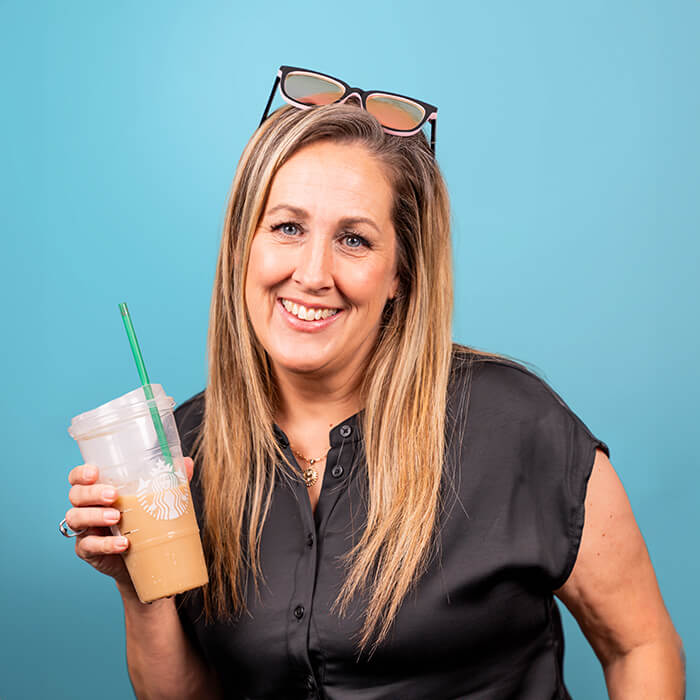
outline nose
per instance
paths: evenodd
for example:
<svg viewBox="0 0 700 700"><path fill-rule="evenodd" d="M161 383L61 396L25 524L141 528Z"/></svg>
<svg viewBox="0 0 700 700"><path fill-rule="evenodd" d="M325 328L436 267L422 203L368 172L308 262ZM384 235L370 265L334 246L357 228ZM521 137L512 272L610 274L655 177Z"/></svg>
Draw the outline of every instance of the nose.
<svg viewBox="0 0 700 700"><path fill-rule="evenodd" d="M292 276L294 281L307 291L312 292L319 292L326 291L333 287L333 259L330 241L320 235L310 235L305 244L299 249L295 269Z"/></svg>

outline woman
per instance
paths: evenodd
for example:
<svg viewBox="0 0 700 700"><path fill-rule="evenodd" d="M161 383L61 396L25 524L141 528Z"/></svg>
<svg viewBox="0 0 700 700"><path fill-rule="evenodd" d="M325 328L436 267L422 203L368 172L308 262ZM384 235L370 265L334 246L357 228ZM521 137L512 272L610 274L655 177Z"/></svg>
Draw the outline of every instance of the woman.
<svg viewBox="0 0 700 700"><path fill-rule="evenodd" d="M206 391L181 406L177 418L187 462L210 571L210 585L194 593L146 606L139 603L118 554L126 547L102 528L120 515L108 507L115 495L99 484L97 470L85 464L70 472L72 508L65 517L71 528L91 528L76 540L77 554L114 578L124 601L129 672L139 698L569 698L562 679L563 632L553 594L572 611L600 659L612 698L682 698L683 692L682 647L661 599L646 549L606 449L544 382L517 364L450 343L452 296L448 197L437 164L424 136L391 134L366 110L343 103L304 110L284 106L264 122L244 151L233 185L216 272L209 333L210 374Z"/></svg>

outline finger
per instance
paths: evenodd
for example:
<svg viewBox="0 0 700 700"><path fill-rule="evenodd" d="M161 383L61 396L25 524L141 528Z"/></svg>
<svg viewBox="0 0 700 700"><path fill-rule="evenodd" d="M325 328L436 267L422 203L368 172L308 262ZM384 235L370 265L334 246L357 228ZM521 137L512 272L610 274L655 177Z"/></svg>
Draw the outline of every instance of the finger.
<svg viewBox="0 0 700 700"><path fill-rule="evenodd" d="M65 519L68 526L75 531L93 527L108 527L116 524L120 519L121 513L117 509L105 507L81 507L79 508L73 508L67 511Z"/></svg>
<svg viewBox="0 0 700 700"><path fill-rule="evenodd" d="M117 493L115 488L111 486L103 484L96 484L91 486L81 485L76 485L72 486L69 492L69 499L72 505L78 507L97 505L110 505L117 499Z"/></svg>
<svg viewBox="0 0 700 700"><path fill-rule="evenodd" d="M98 479L98 469L93 465L85 464L76 467L70 471L68 478L70 485L83 484L92 484Z"/></svg>
<svg viewBox="0 0 700 700"><path fill-rule="evenodd" d="M191 480L193 475L194 463L191 457L184 457L184 463L187 475L188 480Z"/></svg>
<svg viewBox="0 0 700 700"><path fill-rule="evenodd" d="M76 542L76 552L80 558L88 560L95 557L103 556L109 554L116 554L124 552L128 548L129 544L127 537L121 536L102 536L94 534L95 530L91 530L86 534L80 536Z"/></svg>

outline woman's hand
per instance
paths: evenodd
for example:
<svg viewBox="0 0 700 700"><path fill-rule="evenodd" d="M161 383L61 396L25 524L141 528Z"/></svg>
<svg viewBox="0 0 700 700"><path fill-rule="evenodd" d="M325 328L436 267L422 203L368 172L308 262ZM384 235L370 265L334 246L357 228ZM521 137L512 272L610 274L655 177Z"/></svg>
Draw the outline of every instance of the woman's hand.
<svg viewBox="0 0 700 700"><path fill-rule="evenodd" d="M76 537L75 550L77 555L100 572L113 578L121 590L133 592L133 587L121 554L128 550L129 543L126 537L112 535L109 527L118 523L121 514L113 505L117 498L117 493L113 486L98 483L98 467L84 464L74 468L69 475L69 482L72 486L69 493L69 499L73 507L67 511L65 518L68 526L75 531L87 530ZM192 458L186 457L184 461L188 479L192 478L193 464Z"/></svg>

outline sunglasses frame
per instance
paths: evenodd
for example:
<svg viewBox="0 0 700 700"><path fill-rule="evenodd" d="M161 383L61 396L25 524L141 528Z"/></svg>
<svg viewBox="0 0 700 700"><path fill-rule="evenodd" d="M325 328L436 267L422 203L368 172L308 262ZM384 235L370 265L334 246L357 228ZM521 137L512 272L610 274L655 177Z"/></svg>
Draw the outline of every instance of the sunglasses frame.
<svg viewBox="0 0 700 700"><path fill-rule="evenodd" d="M375 90L366 91L356 87L351 86L342 80L333 76L316 71L292 66L281 66L278 71L260 123L261 126L267 117L278 85L283 99L293 106L302 109L309 109L318 105L312 105L300 102L288 95L284 88L286 77L293 72L299 72L328 79L342 86L345 91L342 96L330 104L338 104L343 103L354 96L360 100L363 109L367 110L367 98L371 96L381 96L394 97L412 102L423 108L424 112L423 120L412 130L397 130L381 125L386 133L401 136L408 136L419 132L428 121L431 125L430 148L435 155L437 107L411 97L397 93Z"/></svg>

